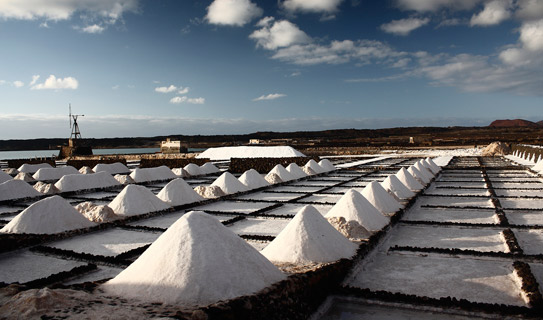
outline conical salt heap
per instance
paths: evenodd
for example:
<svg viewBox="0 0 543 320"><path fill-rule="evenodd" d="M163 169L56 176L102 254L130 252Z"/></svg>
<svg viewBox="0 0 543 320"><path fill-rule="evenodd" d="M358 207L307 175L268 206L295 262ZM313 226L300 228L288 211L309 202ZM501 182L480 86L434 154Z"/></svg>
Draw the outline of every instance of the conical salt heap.
<svg viewBox="0 0 543 320"><path fill-rule="evenodd" d="M336 170L336 167L327 159L321 159L323 160L319 161L318 165L322 167L325 171L331 171Z"/></svg>
<svg viewBox="0 0 543 320"><path fill-rule="evenodd" d="M415 167L414 166L410 166L407 170L412 176L412 177L416 179L423 185L426 185L431 181Z"/></svg>
<svg viewBox="0 0 543 320"><path fill-rule="evenodd" d="M190 177L190 174L183 168L173 168L172 171L174 174L182 178L186 178Z"/></svg>
<svg viewBox="0 0 543 320"><path fill-rule="evenodd" d="M114 177L114 179L118 181L120 184L124 185L136 183L135 182L129 175L125 175L117 174Z"/></svg>
<svg viewBox="0 0 543 320"><path fill-rule="evenodd" d="M539 161L536 165L531 168L533 171L538 172L542 171L543 169L543 161Z"/></svg>
<svg viewBox="0 0 543 320"><path fill-rule="evenodd" d="M197 194L189 184L181 178L178 178L171 181L165 186L162 189L158 194L157 197L163 201L173 206L177 206L201 201L205 199L198 194Z"/></svg>
<svg viewBox="0 0 543 320"><path fill-rule="evenodd" d="M27 182L31 182L35 181L35 180L30 173L20 172L13 179L20 180ZM0 179L1 181L1 177Z"/></svg>
<svg viewBox="0 0 543 320"><path fill-rule="evenodd" d="M42 234L53 234L71 230L86 228L96 225L84 217L73 207L66 200L59 196L53 196L36 202L20 213L5 226L0 231L4 233L19 233Z"/></svg>
<svg viewBox="0 0 543 320"><path fill-rule="evenodd" d="M33 174L42 168L53 168L49 163L31 164L26 164L26 163L22 165L17 169L20 172L27 172Z"/></svg>
<svg viewBox="0 0 543 320"><path fill-rule="evenodd" d="M435 163L431 158L427 157L424 161L427 165L427 166L434 174L434 175L438 174L441 170L441 169L442 168L435 164Z"/></svg>
<svg viewBox="0 0 543 320"><path fill-rule="evenodd" d="M378 181L372 181L362 190L361 194L371 203L383 214L391 214L396 212L402 208L399 202L384 189Z"/></svg>
<svg viewBox="0 0 543 320"><path fill-rule="evenodd" d="M118 181L107 172L102 172L87 174L72 174L63 176L60 180L55 183L55 187L59 189L62 192L68 192L73 191L95 189L112 187L121 185Z"/></svg>
<svg viewBox="0 0 543 320"><path fill-rule="evenodd" d="M164 210L165 210L171 207L161 200L148 189L143 186L135 185L127 185L108 205L116 214L121 215L129 216Z"/></svg>
<svg viewBox="0 0 543 320"><path fill-rule="evenodd" d="M255 189L263 187L269 186L270 184L264 177L255 170L251 169L246 171L238 178L239 181L250 189Z"/></svg>
<svg viewBox="0 0 543 320"><path fill-rule="evenodd" d="M335 217L343 217L348 221L354 220L369 231L379 231L389 223L389 218L380 213L367 199L358 192L350 188L330 210L325 216L326 218Z"/></svg>
<svg viewBox="0 0 543 320"><path fill-rule="evenodd" d="M307 174L295 163L290 163L285 169L296 179L307 177Z"/></svg>
<svg viewBox="0 0 543 320"><path fill-rule="evenodd" d="M401 168L395 175L403 184L411 190L414 191L418 191L423 189L424 187L421 183L416 180L405 168Z"/></svg>
<svg viewBox="0 0 543 320"><path fill-rule="evenodd" d="M190 163L183 168L190 176L197 176L202 175L204 174L199 166L194 163Z"/></svg>
<svg viewBox="0 0 543 320"><path fill-rule="evenodd" d="M274 184L281 183L283 182L279 176L277 174L273 173L269 173L265 176L265 180L270 184Z"/></svg>
<svg viewBox="0 0 543 320"><path fill-rule="evenodd" d="M280 164L277 164L268 174L268 175L275 174L279 176L279 177L283 182L288 181L295 179L295 177L289 172Z"/></svg>
<svg viewBox="0 0 543 320"><path fill-rule="evenodd" d="M113 175L118 174L125 174L130 172L130 170L127 166L122 163L118 162L114 162L116 163L104 164L106 163L100 163L96 165L93 169L94 172L100 172L104 171L109 173Z"/></svg>
<svg viewBox="0 0 543 320"><path fill-rule="evenodd" d="M0 183L7 182L5 181L11 180L14 178L10 176L10 175L6 173L2 170L0 170ZM18 179L21 180L23 179Z"/></svg>
<svg viewBox="0 0 543 320"><path fill-rule="evenodd" d="M95 172L88 166L84 166L80 168L79 171L82 174L91 174Z"/></svg>
<svg viewBox="0 0 543 320"><path fill-rule="evenodd" d="M319 174L325 172L325 170L314 160L312 159L308 161L304 167L310 168L311 169L317 174Z"/></svg>
<svg viewBox="0 0 543 320"><path fill-rule="evenodd" d="M201 171L205 174L217 173L221 171L211 162L206 162L204 165L200 166Z"/></svg>
<svg viewBox="0 0 543 320"><path fill-rule="evenodd" d="M55 185L51 183L47 183L40 181L39 181L33 185L33 188L37 191L44 195L52 195L60 193L59 189L55 187Z"/></svg>
<svg viewBox="0 0 543 320"><path fill-rule="evenodd" d="M138 168L133 171L129 176L137 183L155 181L159 181L170 180L178 177L166 166L158 166L160 167L148 168Z"/></svg>
<svg viewBox="0 0 543 320"><path fill-rule="evenodd" d="M220 187L222 191L226 194L232 194L240 192L244 192L249 190L248 187L243 184L234 176L229 172L225 172L215 180L210 186L216 186Z"/></svg>
<svg viewBox="0 0 543 320"><path fill-rule="evenodd" d="M37 171L33 176L34 179L43 181L50 180L56 180L62 178L62 176L69 174L80 174L80 172L75 168L71 166L64 166L66 167L48 168L42 168Z"/></svg>
<svg viewBox="0 0 543 320"><path fill-rule="evenodd" d="M305 166L301 168L304 173L308 176L316 175L317 173L312 169L308 167Z"/></svg>
<svg viewBox="0 0 543 320"><path fill-rule="evenodd" d="M394 175L389 175L381 184L384 189L388 191L393 193L397 198L402 199L409 199L415 196L415 193L408 188Z"/></svg>
<svg viewBox="0 0 543 320"><path fill-rule="evenodd" d="M344 258L350 258L356 253L357 246L351 242L329 224L327 220L311 205L307 205L303 207L273 241L260 252L271 261L279 263L285 263L302 264L332 262Z"/></svg>
<svg viewBox="0 0 543 320"><path fill-rule="evenodd" d="M7 181L0 184L0 201L19 199L37 197L42 195L26 182L20 180L16 180L12 179Z"/></svg>
<svg viewBox="0 0 543 320"><path fill-rule="evenodd" d="M96 223L100 223L109 222L117 219L117 215L114 212L109 206L105 205L97 205L90 201L79 203L79 204L75 206L75 209L83 215L88 220Z"/></svg>
<svg viewBox="0 0 543 320"><path fill-rule="evenodd" d="M213 199L224 196L227 194L218 186L213 186L209 185L211 186L198 186L194 188L194 191L199 195L205 198L209 199Z"/></svg>
<svg viewBox="0 0 543 320"><path fill-rule="evenodd" d="M418 162L414 164L414 167L420 171L422 175L424 175L427 180L430 181L434 178L435 175L423 164L422 160L419 160Z"/></svg>
<svg viewBox="0 0 543 320"><path fill-rule="evenodd" d="M138 259L113 279L102 285L106 293L124 297L187 306L205 306L220 301L255 293L286 278L271 262L215 218L202 212L190 212L181 217L148 248Z"/></svg>

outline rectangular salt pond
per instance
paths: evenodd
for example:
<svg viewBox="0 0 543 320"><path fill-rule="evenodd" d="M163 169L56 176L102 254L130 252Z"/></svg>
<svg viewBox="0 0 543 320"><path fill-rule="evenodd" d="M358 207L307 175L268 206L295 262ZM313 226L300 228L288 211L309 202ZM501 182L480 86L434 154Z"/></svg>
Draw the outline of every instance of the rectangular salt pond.
<svg viewBox="0 0 543 320"><path fill-rule="evenodd" d="M115 192L107 191L95 192L91 193L81 194L74 195L74 197L85 199L93 200L96 199L100 199L117 196L120 192L122 190L120 190Z"/></svg>
<svg viewBox="0 0 543 320"><path fill-rule="evenodd" d="M520 246L523 250L525 254L534 255L543 254L543 230L525 230L513 229L514 232Z"/></svg>
<svg viewBox="0 0 543 320"><path fill-rule="evenodd" d="M267 191L280 192L288 192L307 193L314 193L324 189L326 187L314 186L301 186L283 185L285 186L280 186L273 188L268 189Z"/></svg>
<svg viewBox="0 0 543 320"><path fill-rule="evenodd" d="M511 198L500 198L500 202L503 208L506 209L516 208L525 209L539 209L543 210L543 199L529 199L517 198L519 199Z"/></svg>
<svg viewBox="0 0 543 320"><path fill-rule="evenodd" d="M436 188L434 185L424 191L424 194L431 195L453 195L481 196L485 196L490 197L490 192L486 189L470 189L464 188L460 189L452 188Z"/></svg>
<svg viewBox="0 0 543 320"><path fill-rule="evenodd" d="M4 214L20 212L20 211L24 210L25 207L13 206L4 205L0 205L0 215Z"/></svg>
<svg viewBox="0 0 543 320"><path fill-rule="evenodd" d="M539 182L528 182L524 183L508 182L492 182L492 186L495 188L512 189L516 188L527 189L534 189L543 190L543 183Z"/></svg>
<svg viewBox="0 0 543 320"><path fill-rule="evenodd" d="M534 276L538 282L540 287L540 290L543 290L541 289L543 282L543 264L541 263L537 263L531 262L533 263L529 263L531 270Z"/></svg>
<svg viewBox="0 0 543 320"><path fill-rule="evenodd" d="M278 235L291 220L279 218L280 219L266 218L254 218L246 218L242 220L228 226L228 228L234 232L239 235L259 235L274 236Z"/></svg>
<svg viewBox="0 0 543 320"><path fill-rule="evenodd" d="M289 215L294 216L300 210L307 205L305 204L287 203L275 209L265 212L266 215ZM311 205L324 216L332 207L332 205L317 204Z"/></svg>
<svg viewBox="0 0 543 320"><path fill-rule="evenodd" d="M299 202L308 203L313 203L311 202L320 203L328 203L335 204L342 196L343 195L329 194L315 194L313 195L299 200Z"/></svg>
<svg viewBox="0 0 543 320"><path fill-rule="evenodd" d="M362 187L362 188L368 185L371 181L367 181L357 180L358 181L349 182L341 185L341 187L345 187L352 188L358 187L358 188Z"/></svg>
<svg viewBox="0 0 543 320"><path fill-rule="evenodd" d="M213 203L200 206L192 208L191 210L198 211L204 211L223 212L234 213L249 214L254 212L268 207L273 204L259 202L231 201L219 201Z"/></svg>
<svg viewBox="0 0 543 320"><path fill-rule="evenodd" d="M390 238L386 244L390 246L409 246L414 247L429 248L433 247L438 248L471 250L483 252L505 252L507 248L506 244L501 234L502 229L490 229L454 227L428 226L423 226L401 225L394 230Z"/></svg>
<svg viewBox="0 0 543 320"><path fill-rule="evenodd" d="M434 182L437 187L445 187L464 188L485 188L487 187L485 182L458 182L440 181L436 181Z"/></svg>
<svg viewBox="0 0 543 320"><path fill-rule="evenodd" d="M514 278L512 261L492 260L482 260L431 255L403 254L389 253L387 254L379 254L358 264L353 270L352 274L345 279L344 285L373 290L379 290L439 298L449 296L474 302L493 303L522 306L527 306L521 296L519 282Z"/></svg>
<svg viewBox="0 0 543 320"><path fill-rule="evenodd" d="M76 267L87 265L84 263L70 260L66 260L34 253L27 251L16 251L7 253L0 254L0 282L11 283L17 282L24 283L34 280L47 277L61 272L68 271Z"/></svg>
<svg viewBox="0 0 543 320"><path fill-rule="evenodd" d="M496 195L498 196L505 197L509 196L516 197L543 197L543 190L537 189L520 190L506 189L495 189Z"/></svg>
<svg viewBox="0 0 543 320"><path fill-rule="evenodd" d="M246 242L258 251L260 251L264 249L269 243L268 241L259 241L244 239Z"/></svg>
<svg viewBox="0 0 543 320"><path fill-rule="evenodd" d="M456 177L446 176L441 176L435 181L444 182L466 182L464 181L471 182L484 182L484 178L482 177L476 177L478 176L470 177L460 176Z"/></svg>
<svg viewBox="0 0 543 320"><path fill-rule="evenodd" d="M178 212L165 214L161 216L158 216L134 222L128 223L128 225L133 226L141 226L146 227L161 228L166 229L170 227L174 223L185 214L185 211L180 211Z"/></svg>
<svg viewBox="0 0 543 320"><path fill-rule="evenodd" d="M517 225L543 225L543 211L532 211L510 210L504 210L510 224Z"/></svg>
<svg viewBox="0 0 543 320"><path fill-rule="evenodd" d="M74 278L72 278L62 283L65 285L80 284L78 283L91 282L100 281L113 278L119 274L124 269L106 266L100 266L95 270L90 272Z"/></svg>
<svg viewBox="0 0 543 320"><path fill-rule="evenodd" d="M337 184L341 182L335 181L329 181L315 180L317 181L311 180L303 180L301 181L300 181L289 184L291 186L323 186L327 187L328 186L332 186Z"/></svg>
<svg viewBox="0 0 543 320"><path fill-rule="evenodd" d="M237 197L237 199L243 199L259 201L273 201L284 202L295 199L303 195L299 194L291 193L269 193L263 191L261 192L254 193L252 194L248 194Z"/></svg>
<svg viewBox="0 0 543 320"><path fill-rule="evenodd" d="M113 229L83 235L47 244L50 247L67 250L71 250L80 253L88 253L93 255L110 256L116 256L120 254L149 244L156 240L161 235L157 233L133 231L115 228Z"/></svg>
<svg viewBox="0 0 543 320"><path fill-rule="evenodd" d="M446 208L442 209L438 208L411 208L402 219L410 221L422 221L445 222L461 223L484 224L497 224L497 217L493 209L486 210L482 209L475 210L469 209L452 209Z"/></svg>
<svg viewBox="0 0 543 320"><path fill-rule="evenodd" d="M485 197L478 198L472 197L457 197L435 196L430 197L422 195L424 196L419 196L417 203L421 205L441 206L446 207L477 207L492 208L494 207L490 199Z"/></svg>
<svg viewBox="0 0 543 320"><path fill-rule="evenodd" d="M334 187L325 191L325 193L334 194L339 194L343 195L344 194L351 189L354 189L360 192L365 188L363 187L359 187L355 188L351 187L345 187L339 186L341 187Z"/></svg>

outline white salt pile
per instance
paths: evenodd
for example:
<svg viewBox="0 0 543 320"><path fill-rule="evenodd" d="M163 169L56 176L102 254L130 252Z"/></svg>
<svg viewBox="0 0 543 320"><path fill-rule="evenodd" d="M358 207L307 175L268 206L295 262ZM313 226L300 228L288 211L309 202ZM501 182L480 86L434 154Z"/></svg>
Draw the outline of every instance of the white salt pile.
<svg viewBox="0 0 543 320"><path fill-rule="evenodd" d="M414 167L419 170L424 177L429 181L430 181L434 178L434 174L423 164L422 160L419 160L418 162L414 164Z"/></svg>
<svg viewBox="0 0 543 320"><path fill-rule="evenodd" d="M200 166L201 171L205 174L217 173L221 171L211 162L206 162L204 165Z"/></svg>
<svg viewBox="0 0 543 320"><path fill-rule="evenodd" d="M118 162L109 164L101 163L100 163L95 166L92 170L95 172L99 172L104 171L110 173L111 175L120 174L126 174L130 172L130 170L127 166L122 163Z"/></svg>
<svg viewBox="0 0 543 320"><path fill-rule="evenodd" d="M389 218L380 213L367 199L358 192L350 188L330 210L325 216L326 218L335 217L343 217L348 221L355 220L362 226L369 231L379 231L389 223Z"/></svg>
<svg viewBox="0 0 543 320"><path fill-rule="evenodd" d="M308 161L304 167L309 168L315 172L317 174L321 174L319 173L327 172L314 160L312 159Z"/></svg>
<svg viewBox="0 0 543 320"><path fill-rule="evenodd" d="M307 177L307 174L295 163L290 163L285 169L296 179Z"/></svg>
<svg viewBox="0 0 543 320"><path fill-rule="evenodd" d="M135 185L127 185L108 205L116 214L129 216L165 210L171 207L161 200L148 189L143 186Z"/></svg>
<svg viewBox="0 0 543 320"><path fill-rule="evenodd" d="M286 278L279 270L261 254L213 217L202 212L190 212L179 219L150 246L138 259L113 279L102 285L106 293L124 297L187 306L205 306L220 301L255 293Z"/></svg>
<svg viewBox="0 0 543 320"><path fill-rule="evenodd" d="M2 170L0 170L0 183L6 182L6 181L14 179L10 176L10 175L6 173ZM21 180L20 178L19 180Z"/></svg>
<svg viewBox="0 0 543 320"><path fill-rule="evenodd" d="M377 209L384 214L391 214L396 212L402 208L401 204L382 187L380 183L376 181L372 181L362 190L361 194Z"/></svg>
<svg viewBox="0 0 543 320"><path fill-rule="evenodd" d="M247 186L243 184L234 176L228 172L224 172L221 176L216 179L210 186L216 186L220 187L222 191L226 194L231 194L240 192L244 192L249 190Z"/></svg>
<svg viewBox="0 0 543 320"><path fill-rule="evenodd" d="M389 175L381 184L384 189L393 194L398 198L401 199L409 199L415 196L415 193L408 188L394 175Z"/></svg>
<svg viewBox="0 0 543 320"><path fill-rule="evenodd" d="M283 182L288 181L295 179L295 177L289 172L280 164L278 164L267 174L276 174Z"/></svg>
<svg viewBox="0 0 543 320"><path fill-rule="evenodd" d="M218 160L229 160L232 158L274 158L297 157L304 157L305 155L289 146L235 146L233 147L226 147L210 148L197 156L195 158L209 159L213 161Z"/></svg>
<svg viewBox="0 0 543 320"><path fill-rule="evenodd" d="M439 173L441 171L441 167L437 166L436 163L430 158L428 157L424 160L427 165L427 166L434 174L435 175Z"/></svg>
<svg viewBox="0 0 543 320"><path fill-rule="evenodd" d="M20 172L27 172L33 174L42 168L53 168L50 164L46 163L34 164L26 164L26 163L22 165L17 169Z"/></svg>
<svg viewBox="0 0 543 320"><path fill-rule="evenodd" d="M536 163L531 169L536 172L539 172L543 170L543 161L540 161Z"/></svg>
<svg viewBox="0 0 543 320"><path fill-rule="evenodd" d="M120 183L107 172L102 171L97 173L85 174L71 174L63 176L60 180L55 183L55 187L62 192L69 192L82 190L97 189L106 188L120 185Z"/></svg>
<svg viewBox="0 0 543 320"><path fill-rule="evenodd" d="M218 186L198 186L194 188L194 191L199 195L203 197L208 199L212 199L220 197L226 195L222 189Z"/></svg>
<svg viewBox="0 0 543 320"><path fill-rule="evenodd" d="M137 183L156 181L173 180L171 179L179 178L166 166L159 166L161 167L147 168L138 168L133 171L129 176Z"/></svg>
<svg viewBox="0 0 543 320"><path fill-rule="evenodd" d="M452 160L453 156L440 156L433 159L431 160L439 167L443 167L447 165Z"/></svg>
<svg viewBox="0 0 543 320"><path fill-rule="evenodd" d="M250 189L255 189L263 187L269 186L270 184L264 177L255 170L251 169L246 171L238 178L239 181Z"/></svg>
<svg viewBox="0 0 543 320"><path fill-rule="evenodd" d="M119 183L123 185L132 184L137 183L128 175L126 175L116 174L114 177Z"/></svg>
<svg viewBox="0 0 543 320"><path fill-rule="evenodd" d="M314 170L308 167L304 166L303 168L302 166L302 169L305 174L309 176L317 174Z"/></svg>
<svg viewBox="0 0 543 320"><path fill-rule="evenodd" d="M59 196L53 196L48 198L37 201L19 214L0 230L0 232L7 233L51 234L72 230L86 228L96 225L84 217L73 207L66 200Z"/></svg>
<svg viewBox="0 0 543 320"><path fill-rule="evenodd" d="M89 201L76 205L75 209L83 215L87 220L97 223L109 222L117 219L117 215L115 215L114 211L109 206L105 205L97 205Z"/></svg>
<svg viewBox="0 0 543 320"><path fill-rule="evenodd" d="M3 169L4 172L11 176L14 176L18 174L20 172L17 169L13 168L6 168L8 169Z"/></svg>
<svg viewBox="0 0 543 320"><path fill-rule="evenodd" d="M199 166L193 163L190 163L183 168L190 176L197 176L202 175L204 174Z"/></svg>
<svg viewBox="0 0 543 320"><path fill-rule="evenodd" d="M269 173L265 176L265 180L270 184L275 184L284 182L282 180L277 174L273 173Z"/></svg>
<svg viewBox="0 0 543 320"><path fill-rule="evenodd" d="M60 193L60 189L59 191L52 183L47 183L40 181L37 182L37 183L33 185L33 187L34 189L42 194L47 195L52 195Z"/></svg>
<svg viewBox="0 0 543 320"><path fill-rule="evenodd" d="M178 178L171 181L165 186L162 189L158 194L157 197L163 201L173 206L177 206L201 201L205 199L202 197L192 189L188 183L181 178Z"/></svg>
<svg viewBox="0 0 543 320"><path fill-rule="evenodd" d="M172 171L174 174L182 178L186 178L191 176L190 175L185 169L181 168L173 168Z"/></svg>
<svg viewBox="0 0 543 320"><path fill-rule="evenodd" d="M7 181L0 184L0 201L20 199L27 198L31 198L43 195L37 191L33 188L28 183L21 180L16 180L12 179Z"/></svg>
<svg viewBox="0 0 543 320"><path fill-rule="evenodd" d="M396 174L396 177L407 187L411 190L413 191L417 191L421 190L425 187L417 181L405 168L401 168Z"/></svg>
<svg viewBox="0 0 543 320"><path fill-rule="evenodd" d="M325 171L331 171L336 170L336 167L327 159L321 159L323 160L319 161L318 165L322 167Z"/></svg>
<svg viewBox="0 0 543 320"><path fill-rule="evenodd" d="M14 178L14 179L21 180L27 182L31 182L35 181L35 180L30 173L20 172Z"/></svg>
<svg viewBox="0 0 543 320"><path fill-rule="evenodd" d="M421 173L418 169L413 166L410 166L407 170L412 176L414 178L419 181L422 185L426 185L429 183L430 179L429 179Z"/></svg>
<svg viewBox="0 0 543 320"><path fill-rule="evenodd" d="M367 239L371 236L371 232L370 232L363 227L356 221L352 220L348 221L343 217L331 217L327 218L328 222L338 231L343 235L349 239L358 241L362 239Z"/></svg>
<svg viewBox="0 0 543 320"><path fill-rule="evenodd" d="M95 172L91 168L87 166L84 166L80 168L79 171L82 174L91 174Z"/></svg>
<svg viewBox="0 0 543 320"><path fill-rule="evenodd" d="M80 172L75 168L71 166L64 166L66 167L48 168L42 168L37 171L32 177L36 180L44 181L51 180L57 180L61 178L63 176L69 174L80 174Z"/></svg>
<svg viewBox="0 0 543 320"><path fill-rule="evenodd" d="M302 208L288 224L269 245L264 248L261 253L272 262L283 263L302 264L332 262L344 258L350 258L356 253L357 246L351 242L334 228L313 206L307 205Z"/></svg>

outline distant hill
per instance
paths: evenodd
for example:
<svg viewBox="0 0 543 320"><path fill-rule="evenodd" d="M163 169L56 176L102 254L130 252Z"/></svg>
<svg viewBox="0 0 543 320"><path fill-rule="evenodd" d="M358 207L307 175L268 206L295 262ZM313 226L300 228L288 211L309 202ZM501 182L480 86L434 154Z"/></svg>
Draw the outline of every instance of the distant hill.
<svg viewBox="0 0 543 320"><path fill-rule="evenodd" d="M492 122L489 126L492 127L530 127L534 128L541 127L543 126L543 121L541 121L537 123L530 121L521 119L517 119L511 120L508 119L504 120L496 120Z"/></svg>

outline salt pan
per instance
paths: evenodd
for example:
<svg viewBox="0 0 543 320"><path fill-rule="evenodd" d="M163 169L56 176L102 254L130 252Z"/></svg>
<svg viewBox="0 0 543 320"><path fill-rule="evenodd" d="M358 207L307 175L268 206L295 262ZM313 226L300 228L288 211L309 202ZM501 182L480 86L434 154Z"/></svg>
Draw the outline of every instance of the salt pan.
<svg viewBox="0 0 543 320"><path fill-rule="evenodd" d="M362 191L362 195L379 210L382 214L390 214L396 212L403 207L381 186L379 182L375 181L371 181Z"/></svg>
<svg viewBox="0 0 543 320"><path fill-rule="evenodd" d="M69 192L83 190L106 188L116 186L120 186L120 183L108 173L103 171L98 173L86 174L71 174L63 176L59 181L55 183L55 187L62 192Z"/></svg>
<svg viewBox="0 0 543 320"><path fill-rule="evenodd" d="M122 163L118 162L114 163L109 163L111 164L101 163L97 164L93 169L94 172L99 172L104 171L110 173L111 175L120 174L125 174L130 172L130 170L127 166Z"/></svg>
<svg viewBox="0 0 543 320"><path fill-rule="evenodd" d="M66 167L48 168L42 168L37 171L33 176L34 179L37 180L45 181L50 180L57 180L61 178L63 176L69 174L80 174L80 172L75 168L71 166L64 166Z"/></svg>
<svg viewBox="0 0 543 320"><path fill-rule="evenodd" d="M199 195L181 178L177 178L169 182L158 194L158 198L167 203L173 206L177 206L201 201L205 199Z"/></svg>
<svg viewBox="0 0 543 320"><path fill-rule="evenodd" d="M344 258L350 258L356 253L357 246L351 242L334 228L313 206L308 205L303 207L273 241L260 252L272 262L300 264L332 262Z"/></svg>
<svg viewBox="0 0 543 320"><path fill-rule="evenodd" d="M28 183L21 180L16 180L12 179L7 181L0 184L0 201L13 200L18 199L38 197L42 195L42 194L32 188Z"/></svg>
<svg viewBox="0 0 543 320"><path fill-rule="evenodd" d="M408 188L394 175L389 175L381 184L385 190L386 190L394 194L397 198L402 199L409 199L415 196L415 193Z"/></svg>
<svg viewBox="0 0 543 320"><path fill-rule="evenodd" d="M226 194L231 194L235 193L249 191L248 187L243 184L234 176L228 172L224 172L221 176L216 179L210 186L216 186L220 187L222 191Z"/></svg>
<svg viewBox="0 0 543 320"><path fill-rule="evenodd" d="M159 166L161 167L147 168L138 168L133 171L129 176L137 183L156 181L172 180L178 177L166 166Z"/></svg>
<svg viewBox="0 0 543 320"><path fill-rule="evenodd" d="M122 215L129 216L165 210L171 207L161 200L148 189L143 186L135 185L127 185L110 203L108 206L117 214Z"/></svg>
<svg viewBox="0 0 543 320"><path fill-rule="evenodd" d="M264 177L255 170L254 169L250 169L243 173L238 179L239 181L250 189L255 189L263 187L269 186L270 184Z"/></svg>
<svg viewBox="0 0 543 320"><path fill-rule="evenodd" d="M295 163L291 163L286 167L286 171L287 171L296 179L307 177L307 174Z"/></svg>
<svg viewBox="0 0 543 320"><path fill-rule="evenodd" d="M413 191L417 191L421 190L425 187L417 181L405 168L401 168L396 174L397 178L407 187L411 190Z"/></svg>

